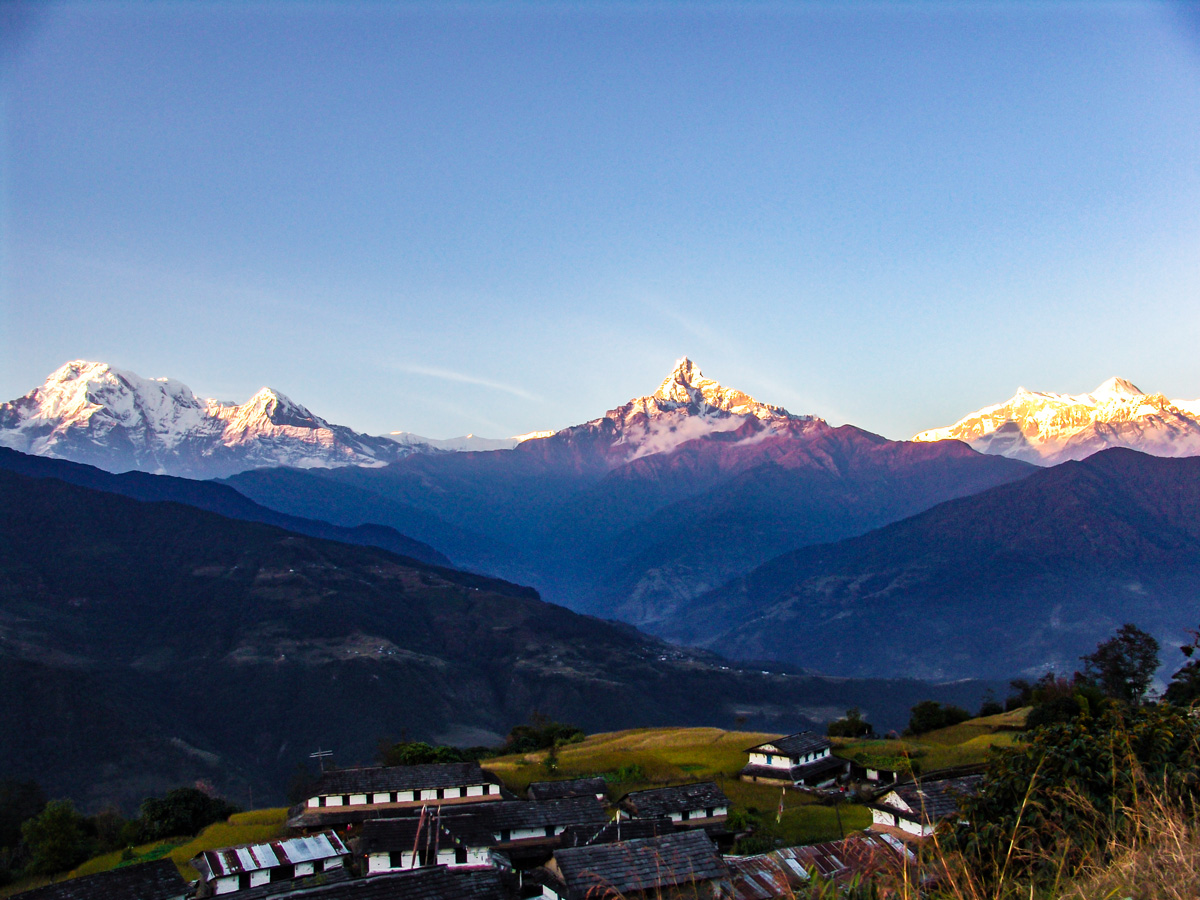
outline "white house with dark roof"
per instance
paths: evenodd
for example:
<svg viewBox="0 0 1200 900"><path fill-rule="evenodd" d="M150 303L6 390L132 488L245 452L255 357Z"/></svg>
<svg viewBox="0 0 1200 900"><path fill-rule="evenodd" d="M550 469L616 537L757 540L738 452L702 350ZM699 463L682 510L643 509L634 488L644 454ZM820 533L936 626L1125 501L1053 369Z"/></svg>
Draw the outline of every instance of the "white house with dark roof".
<svg viewBox="0 0 1200 900"><path fill-rule="evenodd" d="M448 816L444 818L429 815L424 817L410 817L368 820L364 823L359 837L352 843L356 854L364 860L363 873L370 875L385 874L429 866L466 867L488 866L492 864L491 848L496 842L492 833L471 816Z"/></svg>
<svg viewBox="0 0 1200 900"><path fill-rule="evenodd" d="M849 761L832 756L832 744L826 736L807 731L779 738L747 749L749 763L740 771L740 777L745 781L785 785L799 785L818 787L832 784L841 775L849 771Z"/></svg>
<svg viewBox="0 0 1200 900"><path fill-rule="evenodd" d="M959 814L962 801L978 792L983 775L968 775L955 777L916 781L897 785L878 801L867 805L872 811L872 829L886 831L892 828L917 837L926 837L932 834L941 822L956 818Z"/></svg>
<svg viewBox="0 0 1200 900"><path fill-rule="evenodd" d="M341 769L322 774L305 802L289 811L288 826L294 828L338 826L381 816L399 815L418 810L423 806L463 805L502 800L505 796L499 783L475 762L463 763Z"/></svg>
<svg viewBox="0 0 1200 900"><path fill-rule="evenodd" d="M729 799L715 782L704 782L631 792L619 799L618 806L622 815L629 818L668 818L675 826L690 827L721 826L728 819Z"/></svg>
<svg viewBox="0 0 1200 900"><path fill-rule="evenodd" d="M348 851L336 833L331 832L257 844L250 844L202 852L191 860L191 865L200 873L199 897L220 895L342 869Z"/></svg>

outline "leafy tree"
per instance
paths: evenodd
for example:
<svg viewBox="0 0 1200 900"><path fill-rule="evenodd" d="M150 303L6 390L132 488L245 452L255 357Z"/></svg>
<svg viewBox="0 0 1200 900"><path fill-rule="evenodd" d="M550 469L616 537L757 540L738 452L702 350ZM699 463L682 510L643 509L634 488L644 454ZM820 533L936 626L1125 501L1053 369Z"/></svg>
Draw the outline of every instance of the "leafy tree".
<svg viewBox="0 0 1200 900"><path fill-rule="evenodd" d="M193 787L171 790L162 798L148 798L141 804L138 825L138 837L141 842L148 842L174 836L193 836L210 824L227 819L230 815L239 812L240 808L220 798L213 797Z"/></svg>
<svg viewBox="0 0 1200 900"><path fill-rule="evenodd" d="M433 746L427 743L418 741L403 741L390 745L382 745L377 757L382 765L389 766L463 762L472 759L461 750L448 746Z"/></svg>
<svg viewBox="0 0 1200 900"><path fill-rule="evenodd" d="M1142 703L1159 664L1159 644L1155 638L1128 622L1118 630L1115 636L1099 644L1093 653L1080 657L1085 664L1084 676L1110 698L1131 704Z"/></svg>
<svg viewBox="0 0 1200 900"><path fill-rule="evenodd" d="M1087 858L1096 859L1137 813L1137 798L1152 785L1194 815L1200 794L1200 781L1195 774L1200 763L1200 721L1172 705L1123 706L1109 703L1098 715L1080 714L1070 721L1041 727L1021 743L994 751L978 794L964 802L964 825L957 834L957 841L979 874L995 877L1006 865L1011 872L1052 878L1071 871Z"/></svg>
<svg viewBox="0 0 1200 900"><path fill-rule="evenodd" d="M578 742L586 736L583 730L575 726L554 721L534 712L529 725L516 725L508 735L504 748L505 753L521 753L547 749L554 745Z"/></svg>
<svg viewBox="0 0 1200 900"><path fill-rule="evenodd" d="M853 707L846 711L845 716L830 722L827 730L828 736L859 737L873 733L873 727L862 716L858 707Z"/></svg>
<svg viewBox="0 0 1200 900"><path fill-rule="evenodd" d="M988 689L981 704L977 717L986 717L1000 714L1005 711L1005 707L996 699L994 691Z"/></svg>
<svg viewBox="0 0 1200 900"><path fill-rule="evenodd" d="M966 710L952 705L942 705L939 701L927 700L919 703L912 707L910 719L906 733L913 735L919 735L924 733L957 724L972 718Z"/></svg>
<svg viewBox="0 0 1200 900"><path fill-rule="evenodd" d="M1164 700L1179 705L1189 705L1200 699L1200 659L1193 659L1196 650L1200 648L1200 631L1191 631L1193 640L1180 648L1189 661L1172 676L1172 680L1164 692Z"/></svg>
<svg viewBox="0 0 1200 900"><path fill-rule="evenodd" d="M22 839L28 850L29 858L26 873L38 875L51 875L69 870L88 858L92 848L86 832L85 818L77 812L69 799L48 802L39 815L24 822L21 828Z"/></svg>
<svg viewBox="0 0 1200 900"><path fill-rule="evenodd" d="M46 798L40 786L35 781L21 781L13 779L2 779L0 783L0 848L15 848L21 839L21 827L23 823L41 813L46 805Z"/></svg>

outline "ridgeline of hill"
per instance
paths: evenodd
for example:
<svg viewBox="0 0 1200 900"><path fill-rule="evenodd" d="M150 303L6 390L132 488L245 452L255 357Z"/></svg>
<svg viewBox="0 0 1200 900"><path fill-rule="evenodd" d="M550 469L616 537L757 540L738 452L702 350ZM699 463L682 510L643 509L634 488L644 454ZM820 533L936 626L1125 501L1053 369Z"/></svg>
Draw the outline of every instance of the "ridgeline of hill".
<svg viewBox="0 0 1200 900"><path fill-rule="evenodd" d="M738 659L778 659L835 674L864 677L903 670L927 678L1036 676L1047 668L1072 672L1079 657L1127 621L1153 633L1164 646L1180 646L1196 626L1200 593L1200 458L1160 458L1125 449L1112 449L932 509L860 537L788 553L695 601L691 615L665 632L672 639L717 650Z"/></svg>

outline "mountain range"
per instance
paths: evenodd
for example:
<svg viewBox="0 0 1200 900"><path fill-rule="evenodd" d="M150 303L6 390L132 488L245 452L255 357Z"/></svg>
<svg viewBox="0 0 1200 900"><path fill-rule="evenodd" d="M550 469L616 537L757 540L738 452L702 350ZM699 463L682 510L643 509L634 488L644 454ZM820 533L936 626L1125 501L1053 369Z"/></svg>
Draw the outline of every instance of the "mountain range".
<svg viewBox="0 0 1200 900"><path fill-rule="evenodd" d="M370 762L382 737L492 745L536 711L593 731L642 725L695 724L786 730L822 722L856 705L883 727L901 726L908 706L931 695L946 702L977 703L983 684L930 685L910 680L850 681L735 666L707 653L680 650L626 627L583 616L544 602L529 588L423 563L379 549L324 540L255 522L239 521L173 501L142 501L56 479L47 468L36 478L0 468L0 673L6 692L0 708L0 776L37 779L52 796L68 795L89 810L114 801L129 811L142 797L203 778L232 798L280 803L289 778L315 748L332 748L340 765Z"/></svg>
<svg viewBox="0 0 1200 900"><path fill-rule="evenodd" d="M833 674L858 676L900 671L926 678L999 677L1014 674L1036 675L1050 669L1070 675L1084 655L1126 622L1136 623L1160 639L1169 664L1182 660L1175 650L1200 623L1200 458L1160 458L1116 447L958 500L852 539L791 552L698 599L665 635L685 644L716 647L735 658L780 660Z"/></svg>
<svg viewBox="0 0 1200 900"><path fill-rule="evenodd" d="M1169 400L1161 394L1147 394L1125 379L1111 378L1088 394L1076 395L1029 391L1022 387L1007 401L977 410L950 426L925 431L913 436L914 441L962 440L984 453L1006 456L1040 465L1053 465L1068 460L1080 460L1109 447L1126 447L1159 456L1174 457L1200 455L1200 400Z"/></svg>
<svg viewBox="0 0 1200 900"><path fill-rule="evenodd" d="M496 441L469 436L441 441L401 432L387 436L371 436L327 421L277 391L265 387L243 404L198 398L185 384L169 378L151 379L101 363L78 360L65 364L23 397L0 405L0 447L93 465L112 472L137 471L197 478L221 477L252 468L286 466L299 468L384 465L413 452L509 448L537 434Z"/></svg>
<svg viewBox="0 0 1200 900"><path fill-rule="evenodd" d="M624 620L652 631L686 611L687 601L790 549L859 534L942 502L1028 475L1034 468L1017 461L980 454L957 441L926 444L891 441L852 426L833 427L818 417L791 414L706 378L692 362L684 358L652 394L633 399L594 420L506 450L474 453L411 454L383 468L245 471L225 482L266 507L349 526L372 522L389 525L442 551L459 565L536 587L546 599L577 610Z"/></svg>

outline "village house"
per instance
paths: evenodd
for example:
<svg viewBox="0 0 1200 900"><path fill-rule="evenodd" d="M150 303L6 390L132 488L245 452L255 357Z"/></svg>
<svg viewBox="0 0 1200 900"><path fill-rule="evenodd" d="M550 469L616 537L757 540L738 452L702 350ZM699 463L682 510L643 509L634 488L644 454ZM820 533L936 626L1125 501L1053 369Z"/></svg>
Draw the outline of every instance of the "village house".
<svg viewBox="0 0 1200 900"><path fill-rule="evenodd" d="M426 866L439 865L450 867L490 866L492 862L491 848L496 842L491 832L480 825L473 816L428 816L369 820L363 824L360 835L353 843L354 854L363 860L362 871L368 875L397 872Z"/></svg>
<svg viewBox="0 0 1200 900"><path fill-rule="evenodd" d="M529 800L542 801L592 795L603 803L607 797L607 786L603 778L596 777L569 780L536 782L529 784L526 792Z"/></svg>
<svg viewBox="0 0 1200 900"><path fill-rule="evenodd" d="M729 870L710 838L702 831L692 830L656 837L559 850L537 875L542 884L542 900L671 900L676 897L691 900L716 900L730 897Z"/></svg>
<svg viewBox="0 0 1200 900"><path fill-rule="evenodd" d="M931 835L940 823L958 816L962 799L975 795L982 780L982 775L968 775L956 777L928 779L897 785L878 801L867 805L872 811L872 829L915 836L919 838Z"/></svg>
<svg viewBox="0 0 1200 900"><path fill-rule="evenodd" d="M623 796L618 802L621 815L628 818L669 818L676 826L690 828L723 826L728 816L729 800L715 782L703 782L632 792Z"/></svg>
<svg viewBox="0 0 1200 900"><path fill-rule="evenodd" d="M826 736L807 731L786 736L747 749L749 763L740 772L741 780L771 784L819 787L833 784L839 776L849 771L849 762L832 755L832 744Z"/></svg>
<svg viewBox="0 0 1200 900"><path fill-rule="evenodd" d="M169 859L160 859L152 862L127 866L100 873L67 880L37 888L14 895L22 900L134 900L183 900L191 895L191 887L181 876L173 861Z"/></svg>
<svg viewBox="0 0 1200 900"><path fill-rule="evenodd" d="M480 827L491 833L493 838L492 849L502 853L516 868L526 868L532 865L540 865L561 842L561 836L569 826L599 827L609 821L609 816L593 795L541 802L527 801L504 801L477 807L469 813L470 818ZM443 820L449 824L450 816Z"/></svg>
<svg viewBox="0 0 1200 900"><path fill-rule="evenodd" d="M477 762L341 769L324 773L303 803L289 810L288 826L295 829L339 827L383 816L391 817L419 811L421 807L431 805L465 805L504 800L508 795L494 777L482 770Z"/></svg>
<svg viewBox="0 0 1200 900"><path fill-rule="evenodd" d="M200 875L197 897L205 897L242 891L268 884L291 882L321 873L342 872L348 851L336 833L330 831L314 835L297 837L284 840L204 851L190 861Z"/></svg>

